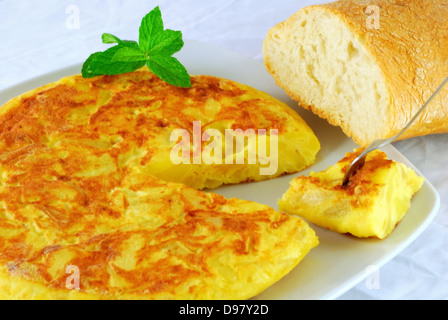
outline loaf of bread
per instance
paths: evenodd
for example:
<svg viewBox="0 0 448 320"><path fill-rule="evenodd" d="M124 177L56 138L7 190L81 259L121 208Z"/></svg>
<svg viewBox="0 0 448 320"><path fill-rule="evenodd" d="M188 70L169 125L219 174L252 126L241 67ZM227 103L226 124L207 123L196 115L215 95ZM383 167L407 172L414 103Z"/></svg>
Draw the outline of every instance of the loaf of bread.
<svg viewBox="0 0 448 320"><path fill-rule="evenodd" d="M264 60L268 70L289 96L333 125L338 126L359 145L364 146L375 139L392 136L402 129L448 75L448 0L377 0L365 1L343 0L327 4L305 7L269 31L263 45ZM416 122L402 135L401 139L428 134L448 132L448 85L431 103Z"/></svg>

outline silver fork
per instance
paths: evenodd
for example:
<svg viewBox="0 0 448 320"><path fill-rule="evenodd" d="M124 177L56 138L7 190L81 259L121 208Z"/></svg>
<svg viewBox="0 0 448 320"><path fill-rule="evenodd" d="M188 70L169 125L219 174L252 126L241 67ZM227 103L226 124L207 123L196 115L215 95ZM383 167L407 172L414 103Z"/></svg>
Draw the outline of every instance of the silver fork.
<svg viewBox="0 0 448 320"><path fill-rule="evenodd" d="M383 147L399 138L403 132L405 132L420 115L441 90L448 81L448 76L420 109L407 124L399 133L389 138L385 139L379 139L375 140L366 147L361 154L356 157L351 163L347 169L345 173L344 177L342 181L342 187L348 184L350 178L364 165L366 156L368 153L376 149Z"/></svg>

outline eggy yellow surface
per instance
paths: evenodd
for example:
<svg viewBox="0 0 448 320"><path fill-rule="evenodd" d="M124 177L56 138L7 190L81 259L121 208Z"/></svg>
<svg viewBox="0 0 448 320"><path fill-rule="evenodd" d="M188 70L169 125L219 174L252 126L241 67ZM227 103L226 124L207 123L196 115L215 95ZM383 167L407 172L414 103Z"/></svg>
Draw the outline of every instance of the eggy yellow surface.
<svg viewBox="0 0 448 320"><path fill-rule="evenodd" d="M360 150L349 154L336 164L321 172L312 172L307 176L300 176L291 181L290 187L279 202L280 210L290 214L296 214L317 225L342 233L349 233L358 237L374 237L382 239L388 236L405 215L409 208L413 195L421 188L424 178L418 176L414 171L403 164L389 160L384 152L376 150L368 154L364 165L349 181L345 187L341 186L346 169L353 159L359 154Z"/></svg>
<svg viewBox="0 0 448 320"><path fill-rule="evenodd" d="M272 98L251 88L226 80L208 76L193 77L191 89L173 88L155 77L146 68L129 74L88 79L72 76L25 94L7 103L0 110L0 299L244 299L254 296L278 280L295 267L318 241L312 229L301 219L278 212L264 205L203 192L192 188L214 187L220 184L263 179L302 169L312 163L319 144L313 133L297 114ZM257 176L259 165L249 170L245 164L214 166L174 165L166 157L175 142L170 142L170 133L177 128L191 129L192 120L201 120L203 127L228 128L279 129L279 172L269 177ZM71 289L75 283L70 265L79 269L79 289Z"/></svg>

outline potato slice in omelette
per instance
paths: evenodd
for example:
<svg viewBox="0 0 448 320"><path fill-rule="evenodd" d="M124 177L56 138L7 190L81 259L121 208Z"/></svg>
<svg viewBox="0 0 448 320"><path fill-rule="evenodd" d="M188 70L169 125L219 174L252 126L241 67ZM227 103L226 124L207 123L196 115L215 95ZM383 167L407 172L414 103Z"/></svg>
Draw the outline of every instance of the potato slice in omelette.
<svg viewBox="0 0 448 320"><path fill-rule="evenodd" d="M408 211L413 196L422 186L424 178L419 176L410 168L401 163L388 159L384 152L377 150L371 152L367 155L365 163L350 179L346 186L341 186L345 171L349 165L360 153L361 149L348 154L336 164L321 172L312 172L307 176L300 176L292 180L289 188L279 202L280 210L292 214L296 214L319 226L342 233L349 233L358 237L372 237L384 239L392 232Z"/></svg>
<svg viewBox="0 0 448 320"><path fill-rule="evenodd" d="M293 269L318 242L315 232L301 219L278 212L267 206L247 201L232 199L194 189L268 178L300 169L313 163L319 144L313 133L298 115L276 100L251 88L230 81L209 76L192 77L193 88L185 89L169 86L144 68L135 72L118 76L105 76L89 79L73 76L32 91L10 101L0 109L0 299L243 299L255 296ZM256 170L261 165L174 165L167 155L173 145L169 133L176 128L188 128L193 120L201 120L204 125L222 130L227 127L279 128L279 171L270 177L259 176Z"/></svg>

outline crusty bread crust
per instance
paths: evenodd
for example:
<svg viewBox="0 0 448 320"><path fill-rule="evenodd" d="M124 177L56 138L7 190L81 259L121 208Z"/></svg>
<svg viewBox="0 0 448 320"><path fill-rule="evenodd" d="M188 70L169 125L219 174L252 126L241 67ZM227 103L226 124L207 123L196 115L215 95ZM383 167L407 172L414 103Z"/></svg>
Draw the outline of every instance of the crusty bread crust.
<svg viewBox="0 0 448 320"><path fill-rule="evenodd" d="M299 94L290 90L286 92L301 105L333 124L342 128L344 132L360 145L366 145L374 139L391 136L402 129L448 75L448 29L446 23L448 16L448 0L436 0L432 1L418 0L405 1L401 0L376 0L366 1L340 0L332 3L307 7L294 14L291 18L273 28L276 34L288 31L289 25L288 21L294 20L306 10L318 10L338 16L362 42L365 47L372 55L382 72L389 95L387 110L387 124L381 135L368 140L360 138L360 132L353 132L350 123L341 123L336 119L331 118L319 105L311 105ZM401 139L436 133L448 133L448 87L438 98L433 101L414 124L402 135ZM377 6L379 10L379 29L368 28L366 8L371 5ZM268 58L264 60L267 68L279 85L284 88L282 81L276 74ZM266 39L275 35L270 31ZM266 40L264 46L269 46L271 42Z"/></svg>

